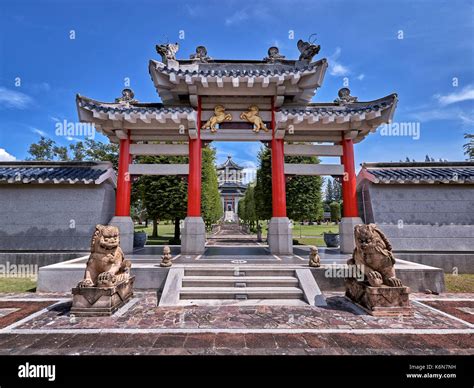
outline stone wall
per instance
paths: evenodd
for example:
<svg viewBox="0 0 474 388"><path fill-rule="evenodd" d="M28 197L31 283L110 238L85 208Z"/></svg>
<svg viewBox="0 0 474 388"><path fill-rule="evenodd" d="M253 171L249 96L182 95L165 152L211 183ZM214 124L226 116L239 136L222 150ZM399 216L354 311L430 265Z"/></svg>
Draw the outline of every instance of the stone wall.
<svg viewBox="0 0 474 388"><path fill-rule="evenodd" d="M115 188L107 181L99 185L71 184L10 184L0 185L0 207L1 211L0 236L0 251L88 251L90 247L90 240L96 224L107 224L114 214L115 200Z"/></svg>
<svg viewBox="0 0 474 388"><path fill-rule="evenodd" d="M358 188L359 211L364 222L376 222L387 235L392 243L395 251L474 252L474 185L440 184L423 185L419 184L373 184L365 180Z"/></svg>

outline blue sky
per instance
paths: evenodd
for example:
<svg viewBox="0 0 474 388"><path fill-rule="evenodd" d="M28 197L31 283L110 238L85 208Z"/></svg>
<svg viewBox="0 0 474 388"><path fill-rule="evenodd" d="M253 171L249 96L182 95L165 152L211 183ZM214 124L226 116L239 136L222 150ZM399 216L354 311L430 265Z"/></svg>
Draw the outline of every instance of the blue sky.
<svg viewBox="0 0 474 388"><path fill-rule="evenodd" d="M147 69L149 58L158 59L154 44L179 41L178 58L188 58L197 45L204 44L213 58L222 59L242 58L259 59L264 57L269 46L276 44L287 58L297 58L296 40L315 34L322 49L316 58L327 57L330 65L324 81L313 101L333 101L347 77L352 93L362 101L372 100L395 92L400 96L394 121L420 124L420 138L372 135L356 146L356 164L366 161L397 161L406 157L423 160L426 153L437 159L463 160L463 133L474 131L474 1L386 1L382 0L336 1L167 1L47 1L2 0L0 7L0 160L27 158L27 147L43 133L64 145L77 140L54 136L56 120L77 120L75 93L109 102L120 95L125 78L129 78L137 99L143 102L159 101ZM219 163L230 153L239 162L250 167L255 165L259 144L219 143L217 147ZM184 31L184 39L179 40L179 30ZM73 29L76 39L69 39ZM290 39L290 31L294 32L294 40Z"/></svg>

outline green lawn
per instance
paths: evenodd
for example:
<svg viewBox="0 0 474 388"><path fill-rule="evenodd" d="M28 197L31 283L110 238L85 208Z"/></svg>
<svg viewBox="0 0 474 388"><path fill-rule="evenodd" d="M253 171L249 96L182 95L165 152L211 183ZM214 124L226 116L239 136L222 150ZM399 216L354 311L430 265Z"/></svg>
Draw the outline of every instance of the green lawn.
<svg viewBox="0 0 474 388"><path fill-rule="evenodd" d="M327 232L337 233L339 230L339 226L334 224L324 225L301 225L295 222L293 230L293 236L295 240L297 240L300 245L312 245L325 246L322 233ZM150 223L148 227L141 225L135 225L135 231L145 231L148 236L147 245L159 245L168 244L169 239L174 236L174 224L170 223L169 224L161 223L158 226L158 237L153 238L151 237L152 231L152 224ZM266 228L263 228L262 234L265 238L267 234Z"/></svg>
<svg viewBox="0 0 474 388"><path fill-rule="evenodd" d="M135 225L135 231L145 231L148 236L147 241L147 245L164 245L168 244L170 239L174 236L174 224L170 223L171 224L160 223L158 226L158 237L151 237L152 233L152 225L151 222L147 228L143 225Z"/></svg>
<svg viewBox="0 0 474 388"><path fill-rule="evenodd" d="M0 277L0 293L13 292L34 292L36 289L36 279L28 278L4 277Z"/></svg>
<svg viewBox="0 0 474 388"><path fill-rule="evenodd" d="M474 293L474 274L461 274L457 275L445 274L445 280L446 292L457 292Z"/></svg>

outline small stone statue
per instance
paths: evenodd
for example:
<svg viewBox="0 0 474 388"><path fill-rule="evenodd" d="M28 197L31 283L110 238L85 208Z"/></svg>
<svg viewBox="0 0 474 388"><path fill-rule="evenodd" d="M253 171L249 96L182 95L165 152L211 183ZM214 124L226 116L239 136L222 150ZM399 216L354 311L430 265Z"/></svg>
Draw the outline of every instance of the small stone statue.
<svg viewBox="0 0 474 388"><path fill-rule="evenodd" d="M219 124L225 121L231 121L232 119L232 115L230 114L226 114L225 111L225 107L221 105L216 105L214 109L214 115L204 124L202 128L205 129L210 129L211 132L214 133L217 131L217 124Z"/></svg>
<svg viewBox="0 0 474 388"><path fill-rule="evenodd" d="M162 57L162 62L166 64L169 60L171 60L175 61L176 59L176 53L177 53L179 49L179 45L180 44L177 43L173 44L166 44L156 45L156 50L158 54Z"/></svg>
<svg viewBox="0 0 474 388"><path fill-rule="evenodd" d="M164 246L163 251L162 260L160 264L161 267L170 267L172 264L172 260L171 250L169 246Z"/></svg>
<svg viewBox="0 0 474 388"><path fill-rule="evenodd" d="M320 257L318 253L318 248L315 246L310 246L309 262L309 266L312 267L320 267Z"/></svg>
<svg viewBox="0 0 474 388"><path fill-rule="evenodd" d="M300 53L299 61L304 61L311 62L312 58L317 54L319 53L320 49L320 45L316 45L312 43L304 41L300 39L297 43L298 50L299 50L301 54Z"/></svg>
<svg viewBox="0 0 474 388"><path fill-rule="evenodd" d="M279 48L274 46L273 46L268 49L268 56L264 58L263 57L263 61L272 63L277 61L280 60L285 59L285 56L284 56L279 53Z"/></svg>
<svg viewBox="0 0 474 388"><path fill-rule="evenodd" d="M358 98L350 95L350 89L348 88L341 88L338 92L338 98L333 101L339 105L343 105L351 103L357 102Z"/></svg>
<svg viewBox="0 0 474 388"><path fill-rule="evenodd" d="M134 104L138 102L134 97L135 96L133 90L129 88L126 88L122 90L122 96L120 97L115 99L115 100L116 103L120 103L125 105Z"/></svg>
<svg viewBox="0 0 474 388"><path fill-rule="evenodd" d="M196 52L195 54L191 54L190 57L191 60L196 61L203 63L207 63L209 61L213 59L207 55L207 50L205 46L199 46L196 48Z"/></svg>
<svg viewBox="0 0 474 388"><path fill-rule="evenodd" d="M253 130L256 134L257 133L262 129L267 133L268 129L263 121L259 115L259 110L258 106L254 105L252 105L248 108L248 112L242 112L240 116L241 119L249 122L253 124Z"/></svg>

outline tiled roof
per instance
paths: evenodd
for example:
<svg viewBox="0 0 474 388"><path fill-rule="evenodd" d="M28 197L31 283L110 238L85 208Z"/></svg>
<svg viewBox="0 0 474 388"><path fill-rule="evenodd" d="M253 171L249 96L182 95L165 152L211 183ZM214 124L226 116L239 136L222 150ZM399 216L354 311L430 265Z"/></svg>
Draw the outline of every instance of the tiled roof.
<svg viewBox="0 0 474 388"><path fill-rule="evenodd" d="M42 184L46 183L61 184L73 184L77 183L86 184L99 184L107 179L111 179L115 183L115 174L110 163L90 162L34 162L27 161L23 162L0 162L0 183L29 183Z"/></svg>
<svg viewBox="0 0 474 388"><path fill-rule="evenodd" d="M235 163L232 159L231 156L228 156L228 159L222 164L218 166L217 165L217 170L224 169L227 167L233 168L238 170L242 170L243 168Z"/></svg>
<svg viewBox="0 0 474 388"><path fill-rule="evenodd" d="M191 69L182 68L176 69L172 67L164 66L159 69L160 72L168 74L173 73L180 75L184 75L212 77L229 77L252 76L269 76L291 74L301 72L310 71L321 65L324 60L312 63L298 66L292 64L276 63L272 64L266 63L207 63L199 64L197 71L195 68Z"/></svg>
<svg viewBox="0 0 474 388"><path fill-rule="evenodd" d="M114 113L142 113L140 114L153 113L191 113L195 110L190 106L174 106L164 105L160 103L135 103L129 104L113 103L99 102L83 96L77 95L77 104L84 109L107 113L109 112Z"/></svg>
<svg viewBox="0 0 474 388"><path fill-rule="evenodd" d="M368 163L362 164L362 168L370 174L369 179L376 183L470 183L474 183L474 162L410 162L404 163Z"/></svg>
<svg viewBox="0 0 474 388"><path fill-rule="evenodd" d="M285 115L329 115L344 116L348 114L357 114L375 112L385 109L393 105L397 97L396 93L379 100L370 102L357 102L344 105L340 105L336 103L315 103L302 106L285 106L280 109L280 112Z"/></svg>

